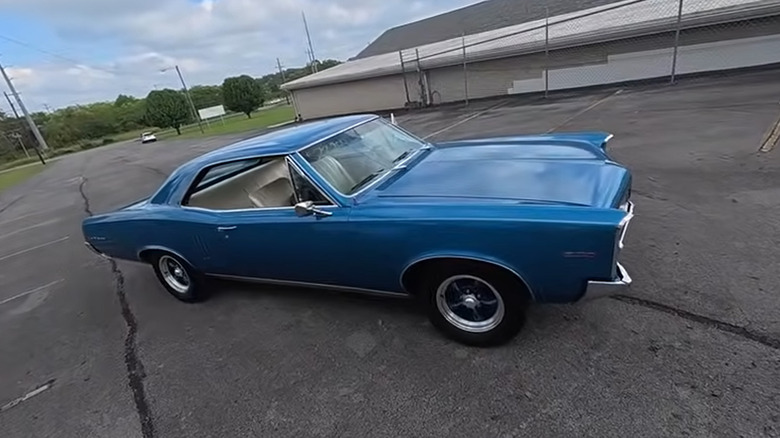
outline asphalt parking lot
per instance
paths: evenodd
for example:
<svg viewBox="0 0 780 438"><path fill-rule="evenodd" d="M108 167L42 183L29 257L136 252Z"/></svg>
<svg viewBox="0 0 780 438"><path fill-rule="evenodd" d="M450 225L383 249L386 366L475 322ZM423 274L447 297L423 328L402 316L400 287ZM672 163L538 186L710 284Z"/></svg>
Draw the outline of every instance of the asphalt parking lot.
<svg viewBox="0 0 780 438"><path fill-rule="evenodd" d="M236 138L127 144L97 149L62 158L34 178L0 195L0 437L158 437L385 436L389 437L558 436L780 436L780 179L780 151L758 152L762 138L780 116L780 71L763 71L726 77L683 80L679 85L614 88L540 98L507 98L397 116L402 126L433 141L493 135L603 129L616 134L609 146L614 158L633 169L636 216L630 227L621 260L635 280L629 296L565 306L538 306L531 310L526 328L514 342L496 349L470 349L444 339L406 302L282 288L250 288L227 284L208 302L191 306L176 301L162 290L148 266L101 261L83 247L79 223L87 215L111 209L148 195L178 164Z"/></svg>

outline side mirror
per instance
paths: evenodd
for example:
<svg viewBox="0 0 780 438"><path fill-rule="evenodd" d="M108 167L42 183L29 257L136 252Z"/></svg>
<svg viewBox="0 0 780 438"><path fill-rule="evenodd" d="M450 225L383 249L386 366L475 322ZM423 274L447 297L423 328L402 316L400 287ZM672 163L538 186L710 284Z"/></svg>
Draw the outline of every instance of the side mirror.
<svg viewBox="0 0 780 438"><path fill-rule="evenodd" d="M331 216L333 213L319 209L314 205L313 201L305 201L299 203L294 206L294 210L297 216L301 217L306 216L313 214L324 216Z"/></svg>

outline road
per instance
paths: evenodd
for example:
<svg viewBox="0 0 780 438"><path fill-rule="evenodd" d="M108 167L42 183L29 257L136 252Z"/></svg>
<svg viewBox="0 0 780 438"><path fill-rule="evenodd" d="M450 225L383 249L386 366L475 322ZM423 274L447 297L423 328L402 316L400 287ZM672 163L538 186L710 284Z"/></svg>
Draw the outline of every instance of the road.
<svg viewBox="0 0 780 438"><path fill-rule="evenodd" d="M0 428L3 437L163 437L336 436L353 437L592 436L780 436L780 302L778 298L780 246L780 183L777 151L758 153L761 139L780 116L778 71L686 80L675 86L626 87L552 96L550 100L515 97L396 116L403 126L433 141L477 136L588 129L608 130L616 135L609 146L614 158L632 167L637 215L629 230L622 261L636 281L628 297L574 305L533 307L525 331L511 344L495 349L471 349L443 339L409 303L325 292L226 285L209 302L187 306L165 294L146 265L103 262L83 247L79 224L86 215L107 211L149 194L179 163L230 142L236 137L99 148L63 158L42 173L0 195Z"/></svg>

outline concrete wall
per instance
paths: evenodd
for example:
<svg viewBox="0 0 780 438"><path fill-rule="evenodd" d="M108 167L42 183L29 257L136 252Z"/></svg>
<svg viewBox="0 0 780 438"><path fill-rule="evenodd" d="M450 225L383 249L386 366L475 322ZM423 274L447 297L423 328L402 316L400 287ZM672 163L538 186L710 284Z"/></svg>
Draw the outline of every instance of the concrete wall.
<svg viewBox="0 0 780 438"><path fill-rule="evenodd" d="M464 70L462 65L433 69L425 72L434 104L465 100L467 92L470 99L543 91L545 87L545 68L549 69L549 90L557 90L668 76L671 71L675 33L665 33L611 42L552 51L548 59L541 53L467 64L468 90L464 84ZM780 16L765 19L687 30L681 33L677 67L677 74L695 73L780 63ZM293 91L296 105L302 115L307 118L358 112L369 112L403 107L406 102L402 75L384 77ZM421 100L417 72L406 74L410 97L412 101Z"/></svg>

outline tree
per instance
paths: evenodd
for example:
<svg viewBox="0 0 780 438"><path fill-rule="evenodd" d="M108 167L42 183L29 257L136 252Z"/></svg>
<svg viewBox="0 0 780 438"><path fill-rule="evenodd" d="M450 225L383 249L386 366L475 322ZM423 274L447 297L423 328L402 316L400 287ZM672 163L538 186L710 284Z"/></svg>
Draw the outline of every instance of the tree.
<svg viewBox="0 0 780 438"><path fill-rule="evenodd" d="M180 92L169 89L151 91L146 98L146 117L148 122L155 126L162 128L166 128L171 127L176 129L178 135L181 135L181 125L185 123L189 120L190 116L188 104L186 97Z"/></svg>
<svg viewBox="0 0 780 438"><path fill-rule="evenodd" d="M334 67L341 64L341 61L336 60L332 59L327 59L318 63L318 70L321 71Z"/></svg>
<svg viewBox="0 0 780 438"><path fill-rule="evenodd" d="M120 107L133 104L137 102L139 100L135 98L136 97L120 94L116 99L114 103L115 106Z"/></svg>
<svg viewBox="0 0 780 438"><path fill-rule="evenodd" d="M222 88L224 102L227 109L238 112L242 112L251 118L251 113L262 105L265 99L265 92L263 87L253 78L247 75L242 76L226 78L223 83Z"/></svg>
<svg viewBox="0 0 780 438"><path fill-rule="evenodd" d="M197 109L201 109L221 105L223 105L222 87L218 85L209 86L197 85L190 88L190 95L194 104Z"/></svg>

